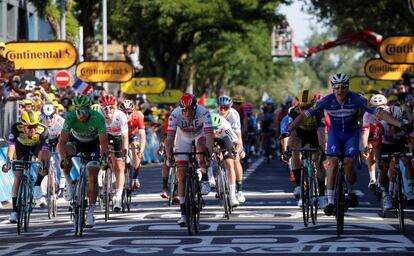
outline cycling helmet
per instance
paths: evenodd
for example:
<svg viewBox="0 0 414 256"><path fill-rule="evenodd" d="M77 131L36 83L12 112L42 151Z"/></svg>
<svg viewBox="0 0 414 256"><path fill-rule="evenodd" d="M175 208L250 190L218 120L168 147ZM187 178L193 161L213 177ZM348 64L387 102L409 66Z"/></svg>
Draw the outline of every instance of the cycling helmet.
<svg viewBox="0 0 414 256"><path fill-rule="evenodd" d="M380 94L376 94L372 96L370 100L370 104L374 106L379 106L388 104L387 103L387 99L384 95Z"/></svg>
<svg viewBox="0 0 414 256"><path fill-rule="evenodd" d="M0 48L5 48L6 46L4 42L0 42Z"/></svg>
<svg viewBox="0 0 414 256"><path fill-rule="evenodd" d="M304 91L300 91L296 99L297 99L298 103L300 107L306 106L310 106L314 104L315 102L315 98L313 93L312 93L308 90L302 90Z"/></svg>
<svg viewBox="0 0 414 256"><path fill-rule="evenodd" d="M220 96L217 98L217 102L218 106L226 107L230 107L232 104L233 103L231 98L228 96Z"/></svg>
<svg viewBox="0 0 414 256"><path fill-rule="evenodd" d="M190 93L185 93L180 97L179 104L181 108L190 108L195 109L197 105L197 101L195 97Z"/></svg>
<svg viewBox="0 0 414 256"><path fill-rule="evenodd" d="M98 104L95 104L91 105L90 109L91 107L91 111L92 110L99 112L100 112L100 105Z"/></svg>
<svg viewBox="0 0 414 256"><path fill-rule="evenodd" d="M338 73L334 75L330 81L331 86L334 86L338 84L348 84L349 86L349 78L346 74Z"/></svg>
<svg viewBox="0 0 414 256"><path fill-rule="evenodd" d="M391 106L386 110L389 111L392 115L393 117L399 120L403 119L402 118L403 113L402 112L400 107L396 106Z"/></svg>
<svg viewBox="0 0 414 256"><path fill-rule="evenodd" d="M25 125L35 125L39 124L39 116L37 112L36 111L28 110L23 112L21 118L20 117L20 122Z"/></svg>
<svg viewBox="0 0 414 256"><path fill-rule="evenodd" d="M127 100L123 100L119 107L123 111L130 111L134 110L134 104L131 100L125 99Z"/></svg>
<svg viewBox="0 0 414 256"><path fill-rule="evenodd" d="M90 99L87 96L83 95L79 95L81 96L76 96L76 97L72 99L72 104L75 109L79 109L87 107L90 107L91 103Z"/></svg>
<svg viewBox="0 0 414 256"><path fill-rule="evenodd" d="M232 99L233 103L238 104L243 104L244 102L244 101L243 97L239 96L240 97L233 97Z"/></svg>
<svg viewBox="0 0 414 256"><path fill-rule="evenodd" d="M265 100L265 104L268 105L273 105L274 104L272 98L269 98Z"/></svg>
<svg viewBox="0 0 414 256"><path fill-rule="evenodd" d="M283 105L287 105L288 103L292 103L293 102L293 98L289 95L287 95L284 100L283 103Z"/></svg>
<svg viewBox="0 0 414 256"><path fill-rule="evenodd" d="M101 96L99 100L99 104L102 106L112 106L116 104L116 100L114 96L110 95L105 95Z"/></svg>
<svg viewBox="0 0 414 256"><path fill-rule="evenodd" d="M44 117L48 118L52 118L56 112L56 107L50 102L48 102L44 104L42 108L42 113Z"/></svg>
<svg viewBox="0 0 414 256"><path fill-rule="evenodd" d="M212 125L214 129L216 129L222 124L222 120L220 115L217 113L212 113L211 116Z"/></svg>

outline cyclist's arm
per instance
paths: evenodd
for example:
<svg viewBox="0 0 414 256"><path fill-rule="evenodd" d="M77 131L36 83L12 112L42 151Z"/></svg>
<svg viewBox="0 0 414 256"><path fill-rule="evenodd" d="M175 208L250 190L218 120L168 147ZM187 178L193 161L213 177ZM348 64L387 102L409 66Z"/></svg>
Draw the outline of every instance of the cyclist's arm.
<svg viewBox="0 0 414 256"><path fill-rule="evenodd" d="M146 134L145 129L139 129L138 134L139 132L140 140L140 152L143 153L145 149L146 143ZM161 145L161 142L160 143Z"/></svg>
<svg viewBox="0 0 414 256"><path fill-rule="evenodd" d="M102 134L99 134L99 139L101 154L102 155L108 156L108 138L106 133ZM128 137L127 140L128 142Z"/></svg>
<svg viewBox="0 0 414 256"><path fill-rule="evenodd" d="M64 159L65 154L65 150L64 148L69 139L69 132L66 132L62 131L59 137L59 141L57 145L57 149L60 157L60 159Z"/></svg>
<svg viewBox="0 0 414 256"><path fill-rule="evenodd" d="M15 144L9 144L8 150L7 153L7 161L5 162L8 162L12 160L15 152Z"/></svg>
<svg viewBox="0 0 414 256"><path fill-rule="evenodd" d="M393 117L390 113L381 109L380 108L377 112L377 117L382 120L383 120L388 123L395 126L400 127L401 127L401 122L397 119Z"/></svg>
<svg viewBox="0 0 414 256"><path fill-rule="evenodd" d="M377 162L380 158L381 146L382 139L384 132L384 128L382 124L380 123L378 123L375 128L374 137L374 149L375 159L377 159Z"/></svg>

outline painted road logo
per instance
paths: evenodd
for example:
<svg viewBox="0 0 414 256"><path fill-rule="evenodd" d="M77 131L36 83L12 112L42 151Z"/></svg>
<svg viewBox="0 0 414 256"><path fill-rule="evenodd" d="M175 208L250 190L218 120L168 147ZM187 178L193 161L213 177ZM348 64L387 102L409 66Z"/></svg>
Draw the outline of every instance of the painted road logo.
<svg viewBox="0 0 414 256"><path fill-rule="evenodd" d="M86 82L124 82L128 81L132 78L133 74L133 68L128 62L122 61L88 61L79 63L76 69L76 74L78 78Z"/></svg>
<svg viewBox="0 0 414 256"><path fill-rule="evenodd" d="M381 43L379 48L380 54L382 58L385 62L391 63L395 63L406 64L414 63L414 36L392 36L384 39Z"/></svg>
<svg viewBox="0 0 414 256"><path fill-rule="evenodd" d="M71 42L64 41L29 41L25 42L10 42L6 44L6 58L15 63L16 69L33 70L58 69L66 69L71 67L77 62L77 51Z"/></svg>

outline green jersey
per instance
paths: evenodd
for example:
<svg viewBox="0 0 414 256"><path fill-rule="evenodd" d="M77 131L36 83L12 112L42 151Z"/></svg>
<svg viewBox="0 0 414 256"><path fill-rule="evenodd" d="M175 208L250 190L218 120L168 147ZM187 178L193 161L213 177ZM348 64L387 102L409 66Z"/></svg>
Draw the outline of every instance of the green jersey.
<svg viewBox="0 0 414 256"><path fill-rule="evenodd" d="M75 111L69 112L65 120L63 127L62 132L70 132L73 136L73 137L81 142L86 143L94 141L98 136L102 134L106 134L105 123L104 117L98 112L90 109L90 116L86 122L80 122L76 117Z"/></svg>

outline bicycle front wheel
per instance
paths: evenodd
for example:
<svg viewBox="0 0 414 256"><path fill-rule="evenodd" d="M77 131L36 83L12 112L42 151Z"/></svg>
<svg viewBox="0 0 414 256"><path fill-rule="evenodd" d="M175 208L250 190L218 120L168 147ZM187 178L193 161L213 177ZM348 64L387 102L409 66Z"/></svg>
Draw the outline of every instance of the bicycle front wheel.
<svg viewBox="0 0 414 256"><path fill-rule="evenodd" d="M78 209L78 213L77 218L78 216L78 221L77 221L79 233L79 237L82 237L83 233L83 230L85 226L85 217L87 204L86 197L86 180L85 176L80 177L80 178L78 202L79 206Z"/></svg>
<svg viewBox="0 0 414 256"><path fill-rule="evenodd" d="M310 175L308 179L309 181L310 186L309 184L310 192L309 191L310 199L310 209L311 217L313 225L316 225L317 221L317 216L319 204L318 206L318 197L317 178L314 172L311 178L311 176Z"/></svg>
<svg viewBox="0 0 414 256"><path fill-rule="evenodd" d="M344 185L343 187L344 178L343 175L339 170L336 176L335 190L336 208L336 213L337 231L337 235L338 239L343 233L344 225L344 219L345 201Z"/></svg>
<svg viewBox="0 0 414 256"><path fill-rule="evenodd" d="M104 191L104 195L105 213L105 221L107 222L109 219L109 214L110 200L111 182L111 172L109 168L105 170Z"/></svg>
<svg viewBox="0 0 414 256"><path fill-rule="evenodd" d="M176 170L175 167L171 167L170 170L168 180L168 197L169 201L168 202L169 206L171 206L173 202L174 191L175 187L176 174Z"/></svg>
<svg viewBox="0 0 414 256"><path fill-rule="evenodd" d="M226 184L225 171L222 166L219 166L218 174L219 174L218 178L219 192L219 201L220 199L224 209L224 215L227 220L229 220L230 216L230 209L229 200L228 189L226 189Z"/></svg>
<svg viewBox="0 0 414 256"><path fill-rule="evenodd" d="M26 197L27 194L26 189L27 189L26 182L26 178L22 176L22 180L21 180L18 192L17 200L16 204L18 212L17 227L17 234L20 235L23 227L24 217L24 213L26 206L27 202Z"/></svg>
<svg viewBox="0 0 414 256"><path fill-rule="evenodd" d="M304 226L307 227L308 227L309 221L309 213L310 209L309 200L309 192L308 175L308 171L306 168L302 168L301 171L301 192L302 206L302 210Z"/></svg>
<svg viewBox="0 0 414 256"><path fill-rule="evenodd" d="M400 232L404 233L405 232L404 219L404 202L405 204L404 195L402 190L403 184L402 177L400 172L396 172L396 185L395 183L396 188L398 204L397 207L397 211L399 222L399 228Z"/></svg>
<svg viewBox="0 0 414 256"><path fill-rule="evenodd" d="M26 196L27 194L26 201L26 206L24 209L24 228L25 232L27 232L29 227L30 219L30 215L34 204L33 201L34 201L33 196L33 191L31 187L27 185L26 186Z"/></svg>

